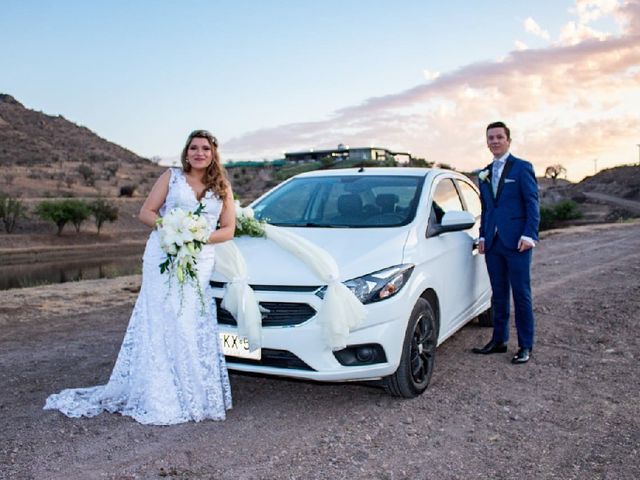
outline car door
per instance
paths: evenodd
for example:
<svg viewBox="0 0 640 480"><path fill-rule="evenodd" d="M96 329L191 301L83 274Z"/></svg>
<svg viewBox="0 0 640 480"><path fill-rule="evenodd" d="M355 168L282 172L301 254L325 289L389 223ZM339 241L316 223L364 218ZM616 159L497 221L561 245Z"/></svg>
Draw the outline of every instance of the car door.
<svg viewBox="0 0 640 480"><path fill-rule="evenodd" d="M472 249L472 258L473 262L471 266L470 275L474 280L472 284L474 300L481 301L490 295L490 285L484 256L479 254L477 248ZM475 240L479 235L481 209L481 204L479 195L476 189L467 180L457 179L455 181L466 210L473 214L476 221L474 227L466 232Z"/></svg>
<svg viewBox="0 0 640 480"><path fill-rule="evenodd" d="M474 241L472 235L466 231L438 233L438 227L444 214L450 211L463 211L464 207L458 191L451 176L442 175L435 180L432 189L430 217L427 228L426 241L433 260L433 268L438 272L440 288L437 292L440 301L441 335L447 336L456 329L458 325L466 320L464 314L470 309L473 299L473 278L470 274L473 264L472 250Z"/></svg>

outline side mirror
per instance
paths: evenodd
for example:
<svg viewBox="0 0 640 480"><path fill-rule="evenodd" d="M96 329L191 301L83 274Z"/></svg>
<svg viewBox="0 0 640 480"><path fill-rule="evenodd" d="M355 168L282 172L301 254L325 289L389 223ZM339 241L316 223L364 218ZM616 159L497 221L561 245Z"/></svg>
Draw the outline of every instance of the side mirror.
<svg viewBox="0 0 640 480"><path fill-rule="evenodd" d="M436 236L442 233L449 232L466 230L473 227L475 224L475 217L470 212L464 211L449 211L443 215L441 223L433 226L433 228L428 237Z"/></svg>

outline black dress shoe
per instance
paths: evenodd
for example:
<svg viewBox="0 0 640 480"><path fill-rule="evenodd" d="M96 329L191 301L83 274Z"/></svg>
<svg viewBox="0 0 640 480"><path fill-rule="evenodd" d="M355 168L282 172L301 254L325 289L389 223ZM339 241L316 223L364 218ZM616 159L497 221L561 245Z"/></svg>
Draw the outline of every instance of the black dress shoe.
<svg viewBox="0 0 640 480"><path fill-rule="evenodd" d="M521 364L525 363L529 361L531 352L530 349L524 348L520 348L514 357L512 358L511 363L516 364Z"/></svg>
<svg viewBox="0 0 640 480"><path fill-rule="evenodd" d="M483 354L504 353L507 351L507 345L504 343L498 343L491 341L482 348L474 347L471 351L476 354Z"/></svg>

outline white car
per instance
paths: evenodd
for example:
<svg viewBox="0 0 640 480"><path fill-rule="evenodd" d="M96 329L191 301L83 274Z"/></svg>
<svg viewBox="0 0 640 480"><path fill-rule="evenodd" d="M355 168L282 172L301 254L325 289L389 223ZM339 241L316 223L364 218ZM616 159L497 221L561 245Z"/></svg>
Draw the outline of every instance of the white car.
<svg viewBox="0 0 640 480"><path fill-rule="evenodd" d="M218 318L228 369L321 381L382 380L389 393L405 397L416 397L427 388L434 366L436 347L472 319L479 317L482 323L491 324L491 290L484 260L476 251L481 208L477 188L466 176L448 170L413 168L360 168L316 171L295 176L279 185L252 203L256 217L290 230L325 249L337 262L343 282L365 306L366 317L363 323L349 334L346 348L335 352L327 347L315 316L322 301L325 284L296 256L268 240L242 237L235 240L247 263L250 284L254 290L262 312L262 350L251 353L238 335L234 318L219 305L227 279L215 272L211 282L218 307Z"/></svg>

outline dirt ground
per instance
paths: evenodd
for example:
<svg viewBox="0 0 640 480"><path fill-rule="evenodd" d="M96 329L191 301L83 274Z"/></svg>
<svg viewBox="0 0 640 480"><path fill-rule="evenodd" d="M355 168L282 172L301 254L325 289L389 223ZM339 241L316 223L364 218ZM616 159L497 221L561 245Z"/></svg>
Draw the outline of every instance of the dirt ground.
<svg viewBox="0 0 640 480"><path fill-rule="evenodd" d="M0 413L2 432L0 443L0 478L5 479L355 479L640 479L640 385L638 320L640 315L640 222L549 232L534 254L534 292L538 339L531 362L514 367L508 362L516 347L513 333L509 354L478 357L470 353L470 347L485 344L491 332L471 323L438 348L436 369L428 392L414 400L400 400L373 386L357 384L323 384L232 374L234 406L225 422L191 423L168 427L143 426L118 415L103 414L93 419L70 419L57 412L41 410L47 395L62 389L104 383L108 378L126 327L140 279L136 276L0 292Z"/></svg>

